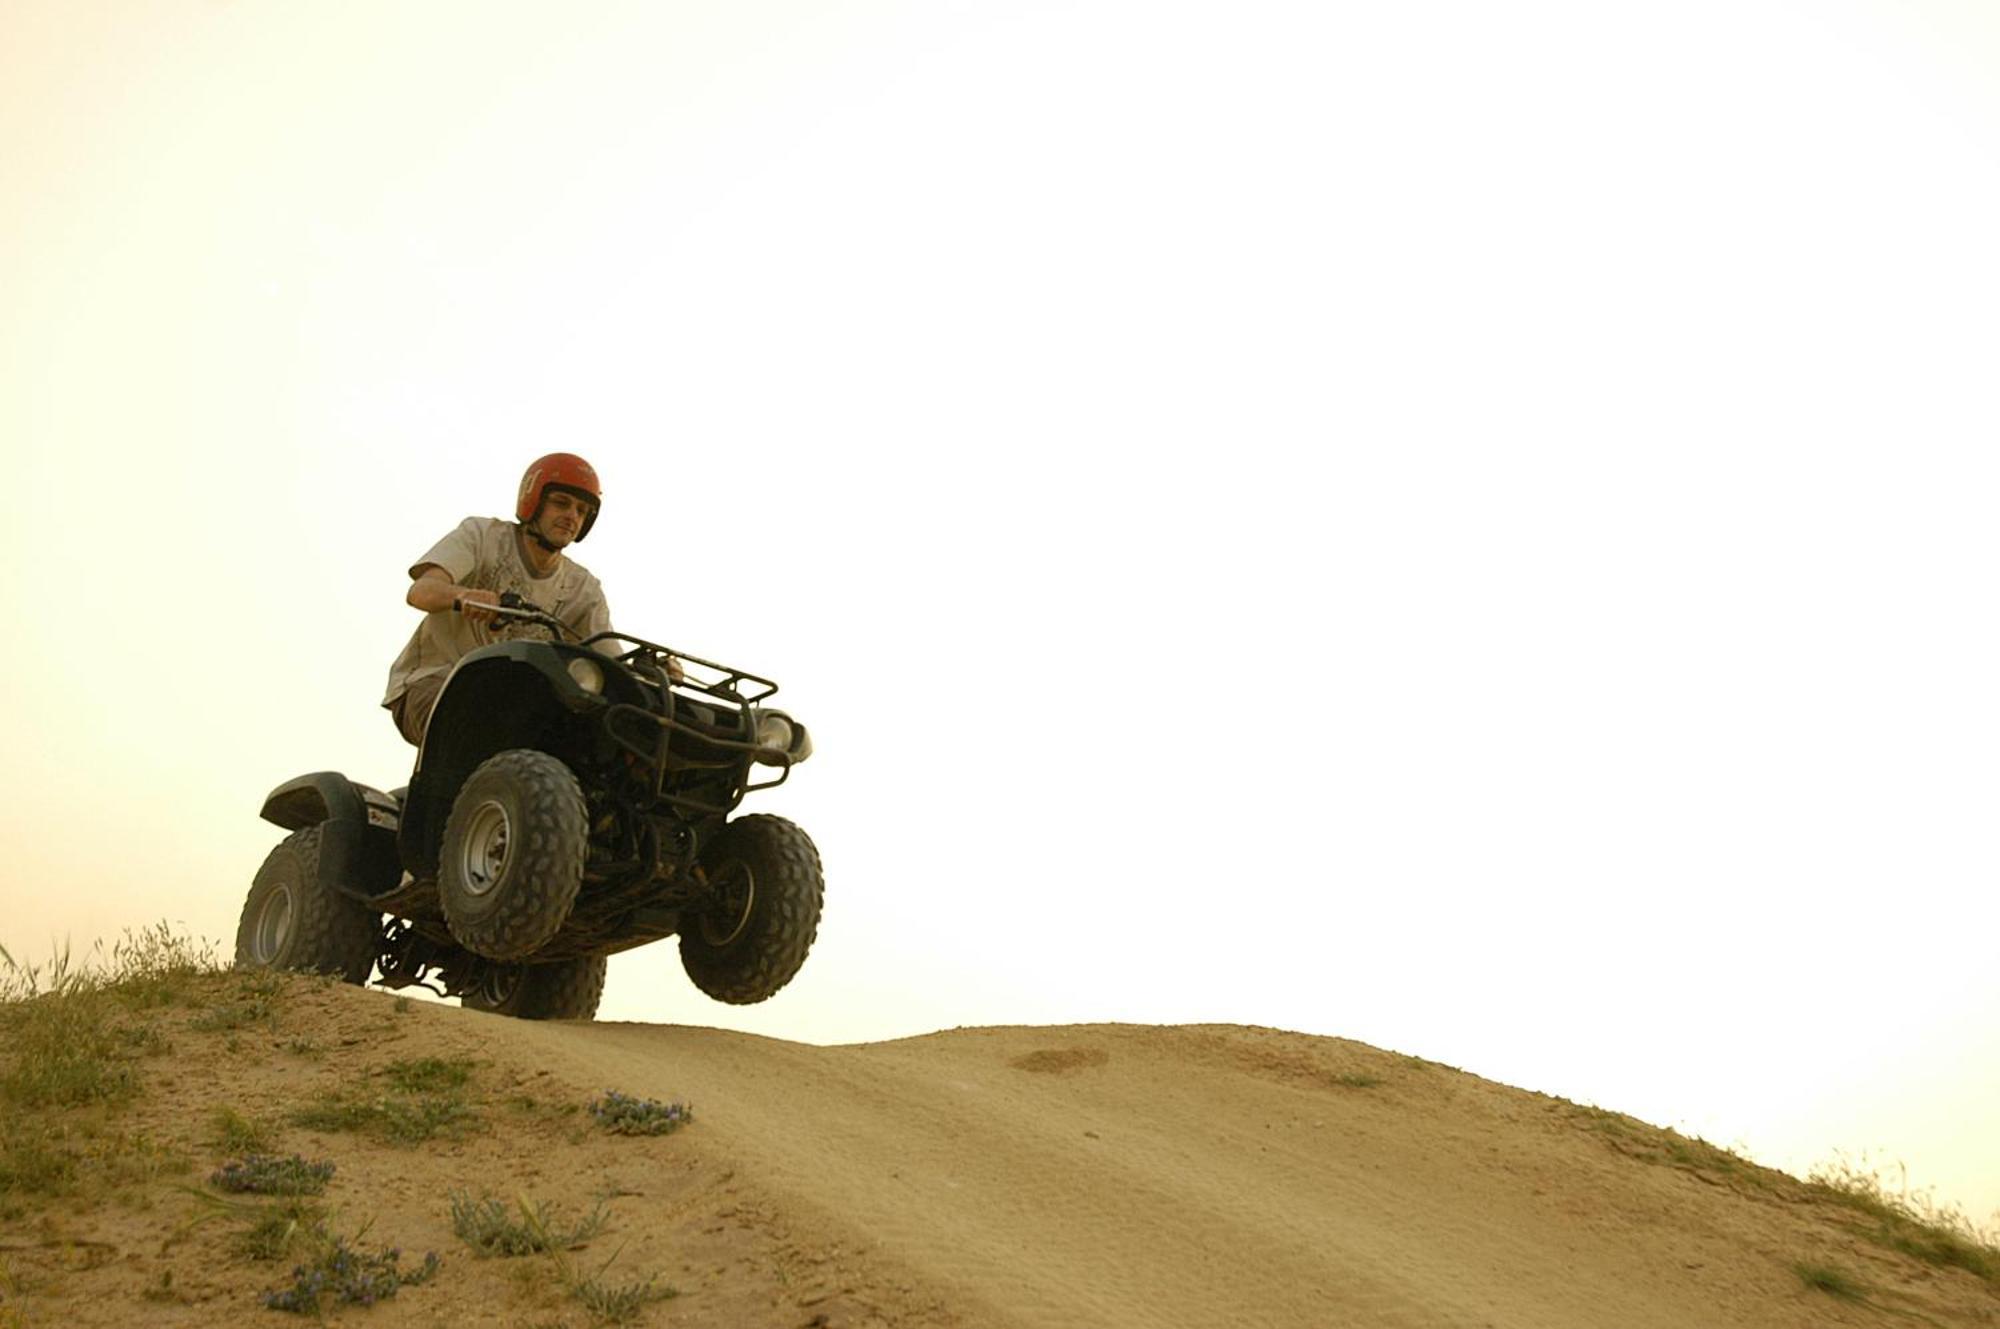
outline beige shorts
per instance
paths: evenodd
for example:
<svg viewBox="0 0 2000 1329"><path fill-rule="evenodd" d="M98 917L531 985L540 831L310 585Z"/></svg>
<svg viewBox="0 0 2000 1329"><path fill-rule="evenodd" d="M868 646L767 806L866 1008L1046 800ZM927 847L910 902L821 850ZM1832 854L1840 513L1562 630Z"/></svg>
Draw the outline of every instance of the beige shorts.
<svg viewBox="0 0 2000 1329"><path fill-rule="evenodd" d="M403 692L386 705L401 735L414 746L420 747L425 728L445 681L445 675L438 674L412 681Z"/></svg>

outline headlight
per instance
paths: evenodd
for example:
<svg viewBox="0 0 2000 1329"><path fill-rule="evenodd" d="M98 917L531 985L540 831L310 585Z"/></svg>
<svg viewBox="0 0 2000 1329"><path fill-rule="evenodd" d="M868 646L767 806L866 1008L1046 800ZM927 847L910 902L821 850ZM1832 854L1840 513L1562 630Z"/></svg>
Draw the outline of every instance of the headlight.
<svg viewBox="0 0 2000 1329"><path fill-rule="evenodd" d="M792 745L793 728L788 719L780 714L768 713L760 716L757 725L757 746L781 753L787 753Z"/></svg>
<svg viewBox="0 0 2000 1329"><path fill-rule="evenodd" d="M753 758L761 764L774 766L795 764L811 755L811 740L805 727L779 712L766 712L759 715L756 726L756 745L759 750Z"/></svg>
<svg viewBox="0 0 2000 1329"><path fill-rule="evenodd" d="M604 684L604 677L602 667L591 659L579 656L570 658L566 664L566 670L575 683L584 691L593 695L601 695Z"/></svg>

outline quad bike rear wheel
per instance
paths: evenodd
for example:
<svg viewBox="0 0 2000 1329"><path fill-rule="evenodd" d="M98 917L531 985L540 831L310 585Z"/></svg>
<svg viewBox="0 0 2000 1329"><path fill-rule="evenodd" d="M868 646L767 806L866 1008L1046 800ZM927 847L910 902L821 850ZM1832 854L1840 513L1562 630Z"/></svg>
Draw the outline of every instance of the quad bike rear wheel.
<svg viewBox="0 0 2000 1329"><path fill-rule="evenodd" d="M754 813L728 824L702 855L702 865L714 892L706 907L684 916L680 947L683 968L698 988L711 998L733 1004L761 1003L784 987L799 971L814 940L823 902L823 873L817 849L802 828L782 817Z"/></svg>
<svg viewBox="0 0 2000 1329"><path fill-rule="evenodd" d="M600 1001L606 977L606 959L600 956L538 965L487 965L480 985L462 997L466 1008L526 1019L544 1020L549 1019L592 1020Z"/></svg>
<svg viewBox="0 0 2000 1329"><path fill-rule="evenodd" d="M316 825L295 831L273 848L253 880L240 920L235 947L235 964L241 968L264 968L335 974L350 984L366 984L380 948L380 915L359 901L322 886L318 876L322 829Z"/></svg>
<svg viewBox="0 0 2000 1329"><path fill-rule="evenodd" d="M439 864L440 902L453 938L475 954L496 961L526 960L561 929L575 903L589 846L586 804L575 774L559 758L533 749L501 751L477 767L461 786L446 824Z"/></svg>

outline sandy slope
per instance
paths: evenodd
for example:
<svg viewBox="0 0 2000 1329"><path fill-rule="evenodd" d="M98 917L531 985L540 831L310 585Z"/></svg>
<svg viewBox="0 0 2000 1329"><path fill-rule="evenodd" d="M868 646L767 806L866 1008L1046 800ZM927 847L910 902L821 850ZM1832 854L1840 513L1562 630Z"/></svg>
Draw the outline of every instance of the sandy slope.
<svg viewBox="0 0 2000 1329"><path fill-rule="evenodd" d="M647 1310L646 1323L727 1326L1453 1326L2000 1325L2000 1296L1966 1273L1919 1264L1861 1239L1850 1215L1778 1176L1678 1164L1652 1129L1358 1044L1242 1027L971 1028L873 1046L817 1048L694 1027L528 1024L300 980L273 1026L228 1048L175 1013L174 1051L123 1128L184 1142L205 1177L215 1151L200 1126L220 1103L278 1120L305 1095L361 1085L389 1058L474 1056L488 1101L480 1131L413 1150L289 1127L281 1147L339 1161L334 1195L344 1222L371 1215L371 1239L446 1254L443 1276L358 1316L376 1324L585 1324L588 1319L520 1261L473 1260L451 1235L444 1196L455 1187L554 1200L573 1212L611 1194L614 1226L580 1258L671 1278L682 1294ZM33 1324L284 1323L255 1304L276 1271L232 1256L225 1223L189 1223L195 1202L168 1187L149 1197L17 1220L0 1238L18 1290L0 1308ZM607 1088L695 1104L695 1126L655 1141L604 1137L553 1110ZM1802 1283L1798 1262L1836 1266L1872 1289L1865 1305L1839 1301ZM328 1049L308 1061L290 1051L305 1041Z"/></svg>
<svg viewBox="0 0 2000 1329"><path fill-rule="evenodd" d="M1613 1149L1568 1105L1350 1043L1254 1029L1115 1027L968 1029L883 1045L818 1049L699 1029L602 1026L525 1029L518 1042L567 1073L695 1096L713 1142L793 1209L909 1263L969 1322L1015 1325L1562 1326L1822 1325L1870 1319L1803 1288L1792 1262L1831 1259L1904 1291L1932 1315L1993 1318L2000 1305L1964 1275L1932 1276L1852 1242L1828 1214L1747 1197L1700 1172L1647 1164Z"/></svg>

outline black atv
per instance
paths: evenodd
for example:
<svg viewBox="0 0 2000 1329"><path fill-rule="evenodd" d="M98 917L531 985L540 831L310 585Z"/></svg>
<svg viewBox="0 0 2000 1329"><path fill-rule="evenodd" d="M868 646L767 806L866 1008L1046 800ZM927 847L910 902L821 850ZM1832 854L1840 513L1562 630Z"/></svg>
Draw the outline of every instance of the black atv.
<svg viewBox="0 0 2000 1329"><path fill-rule="evenodd" d="M549 639L503 640L462 657L438 696L408 788L382 793L331 771L298 777L270 793L260 815L292 833L273 849L252 883L235 940L237 965L333 973L360 985L377 969L384 987L421 985L473 1008L527 1018L591 1019L602 994L607 955L679 934L683 968L698 988L719 1001L747 1005L773 996L797 973L815 937L824 883L817 849L803 830L784 818L756 813L730 820L746 793L779 785L811 751L806 728L763 703L778 690L772 681L612 631L579 641L542 609L510 595L493 612L548 629Z"/></svg>

